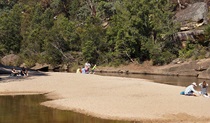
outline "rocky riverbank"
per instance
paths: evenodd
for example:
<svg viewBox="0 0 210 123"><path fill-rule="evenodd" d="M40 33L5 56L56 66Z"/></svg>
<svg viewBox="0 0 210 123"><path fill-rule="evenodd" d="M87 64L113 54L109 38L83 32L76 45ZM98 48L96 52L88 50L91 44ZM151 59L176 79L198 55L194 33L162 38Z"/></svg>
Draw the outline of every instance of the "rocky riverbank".
<svg viewBox="0 0 210 123"><path fill-rule="evenodd" d="M99 66L96 71L99 72L119 73L136 74L142 74L159 75L178 76L187 76L196 77L204 79L210 79L210 59L201 59L203 60L189 61L183 61L179 60L175 61L170 64L162 66L153 66L149 64L151 63L137 64L132 64L134 63L127 65L122 65L118 67L103 67Z"/></svg>
<svg viewBox="0 0 210 123"><path fill-rule="evenodd" d="M200 78L205 79L210 79L210 58L207 59L183 61L179 59L174 61L170 64L161 66L154 66L149 62L144 62L143 64L131 63L127 65L121 65L117 67L106 67L98 65L95 71L98 72L118 73L135 74L141 74L158 75L177 76L187 76ZM29 69L29 75L35 75L44 74L39 72L38 71L38 70L47 69L46 71L48 71L48 67L50 66L45 65L41 66L39 63L38 67L33 67L33 69ZM11 70L12 67L1 65L0 68L0 73L3 74L8 74L12 71ZM20 68L16 67L18 68L16 69L22 69ZM39 69L34 69L34 68L38 68Z"/></svg>

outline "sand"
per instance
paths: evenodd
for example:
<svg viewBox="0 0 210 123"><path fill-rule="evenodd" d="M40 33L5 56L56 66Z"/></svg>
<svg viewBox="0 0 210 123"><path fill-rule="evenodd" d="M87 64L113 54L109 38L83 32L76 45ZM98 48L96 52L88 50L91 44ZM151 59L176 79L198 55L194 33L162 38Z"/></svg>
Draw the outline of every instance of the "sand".
<svg viewBox="0 0 210 123"><path fill-rule="evenodd" d="M64 110L69 110L89 115L96 117L107 119L122 120L137 121L161 123L176 122L189 123L193 122L206 123L210 123L210 98L205 98L201 96L195 97L191 97L180 95L180 91L184 90L184 87L175 86L155 83L149 80L129 78L113 77L102 76L96 75L90 75L71 73L56 73L50 72L45 76L35 76L29 77L25 79L19 79L11 81L0 81L0 94L36 94L45 93L48 98L54 99L41 104L49 107L56 108Z"/></svg>

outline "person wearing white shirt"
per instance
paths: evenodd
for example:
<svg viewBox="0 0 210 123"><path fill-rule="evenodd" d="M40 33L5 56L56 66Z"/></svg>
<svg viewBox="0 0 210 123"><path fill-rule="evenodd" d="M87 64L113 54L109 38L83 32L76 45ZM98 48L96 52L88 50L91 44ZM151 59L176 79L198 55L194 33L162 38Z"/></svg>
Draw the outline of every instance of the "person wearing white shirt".
<svg viewBox="0 0 210 123"><path fill-rule="evenodd" d="M201 86L201 90L200 94L204 96L208 96L208 90L207 92L208 84L204 81L201 83L199 83L200 88Z"/></svg>
<svg viewBox="0 0 210 123"><path fill-rule="evenodd" d="M185 95L190 96L196 96L196 93L199 93L193 88L197 86L197 85L194 81L192 84L187 87L186 88L184 92Z"/></svg>
<svg viewBox="0 0 210 123"><path fill-rule="evenodd" d="M85 64L85 73L88 74L90 73L90 70L91 64L87 62Z"/></svg>

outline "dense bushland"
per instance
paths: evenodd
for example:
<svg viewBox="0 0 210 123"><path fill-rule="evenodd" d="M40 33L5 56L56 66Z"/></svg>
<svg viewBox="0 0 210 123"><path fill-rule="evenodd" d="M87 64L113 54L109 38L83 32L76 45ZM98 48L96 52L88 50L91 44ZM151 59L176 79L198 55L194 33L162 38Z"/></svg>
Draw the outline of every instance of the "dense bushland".
<svg viewBox="0 0 210 123"><path fill-rule="evenodd" d="M177 24L173 23L174 12L173 11L173 4L171 4L169 0L0 0L0 55L3 56L12 53L19 55L23 59L19 63L25 63L29 66L33 66L36 62L43 63L47 63L55 65L60 64L80 64L88 61L93 64L118 65L123 63L134 62L142 63L147 60L152 60L154 65L159 65L171 62L174 59L180 57L180 54L191 57L191 51L195 49L195 46L190 46L184 49L181 48L180 43L174 39L174 35L178 30Z"/></svg>

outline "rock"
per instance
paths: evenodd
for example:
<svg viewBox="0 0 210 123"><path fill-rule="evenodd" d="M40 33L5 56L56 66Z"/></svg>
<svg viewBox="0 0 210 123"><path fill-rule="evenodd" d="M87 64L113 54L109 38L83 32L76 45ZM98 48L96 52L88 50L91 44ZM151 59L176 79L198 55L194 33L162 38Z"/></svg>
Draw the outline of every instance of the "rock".
<svg viewBox="0 0 210 123"><path fill-rule="evenodd" d="M210 67L205 71L201 72L198 76L199 79L210 79Z"/></svg>
<svg viewBox="0 0 210 123"><path fill-rule="evenodd" d="M199 74L196 72L192 70L190 71L181 71L179 72L179 76L185 76L194 77L198 77Z"/></svg>
<svg viewBox="0 0 210 123"><path fill-rule="evenodd" d="M202 69L203 69L207 70L210 66L210 59L203 59L199 61L198 60L197 65L198 69L200 67Z"/></svg>
<svg viewBox="0 0 210 123"><path fill-rule="evenodd" d="M178 58L174 60L173 59L172 64L179 64L184 62L184 60L182 59Z"/></svg>
<svg viewBox="0 0 210 123"><path fill-rule="evenodd" d="M201 78L210 79L210 58L206 59L196 60L184 61L183 62L178 64L177 62L182 61L181 59L178 59L174 61L175 63L167 64L169 65L159 66L142 66L142 64L136 65L131 65L120 67L115 68L99 67L98 68L97 72L106 73L121 73L138 74L157 75L177 76L185 76L196 77Z"/></svg>
<svg viewBox="0 0 210 123"><path fill-rule="evenodd" d="M210 0L170 0L172 3L173 4L175 5L175 10L185 9L185 8L194 3L199 2L205 2L209 7L210 3Z"/></svg>
<svg viewBox="0 0 210 123"><path fill-rule="evenodd" d="M25 67L26 68L27 67L25 63L23 63L19 66L21 67Z"/></svg>
<svg viewBox="0 0 210 123"><path fill-rule="evenodd" d="M209 58L210 57L210 53L208 51L205 55L205 58Z"/></svg>
<svg viewBox="0 0 210 123"><path fill-rule="evenodd" d="M31 68L31 69L43 71L48 71L49 69L49 65L47 64L42 64L36 63L34 67Z"/></svg>
<svg viewBox="0 0 210 123"><path fill-rule="evenodd" d="M198 2L190 5L185 9L177 12L175 16L177 18L174 20L181 23L181 27L187 29L193 29L197 27L204 25L202 24L207 24L208 20L207 22L208 17L207 19L208 11L208 7L207 3L203 2Z"/></svg>
<svg viewBox="0 0 210 123"><path fill-rule="evenodd" d="M109 23L107 20L106 22L102 23L103 28L106 29L108 27Z"/></svg>
<svg viewBox="0 0 210 123"><path fill-rule="evenodd" d="M186 31L178 32L177 35L176 39L180 41L194 41L198 40L199 41L203 41L205 38L204 34L204 30L189 30L191 31Z"/></svg>
<svg viewBox="0 0 210 123"><path fill-rule="evenodd" d="M17 66L19 61L20 57L14 54L10 54L5 56L1 59L1 63L8 66Z"/></svg>
<svg viewBox="0 0 210 123"><path fill-rule="evenodd" d="M196 71L204 71L208 69L202 66L198 66L195 70Z"/></svg>
<svg viewBox="0 0 210 123"><path fill-rule="evenodd" d="M60 69L63 70L67 70L68 69L68 65L65 64L61 66Z"/></svg>
<svg viewBox="0 0 210 123"><path fill-rule="evenodd" d="M188 23L187 23L180 28L181 31L185 31L189 30L196 29L196 28L201 26L204 25L204 22L200 23L194 22L190 22Z"/></svg>

